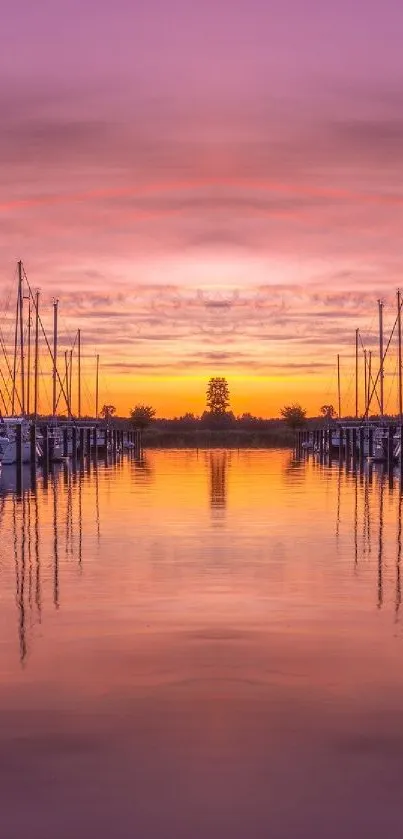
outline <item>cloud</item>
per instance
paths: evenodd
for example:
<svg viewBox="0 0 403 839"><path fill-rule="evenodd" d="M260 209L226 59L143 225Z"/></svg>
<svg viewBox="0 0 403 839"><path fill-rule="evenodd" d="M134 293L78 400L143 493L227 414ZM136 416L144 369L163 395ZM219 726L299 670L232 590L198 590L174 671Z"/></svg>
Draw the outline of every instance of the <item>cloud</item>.
<svg viewBox="0 0 403 839"><path fill-rule="evenodd" d="M44 318L51 332L50 298L54 294L60 298L61 353L79 326L82 330L86 355L101 347L105 365L112 371L183 371L217 366L276 375L318 373L332 367L337 349L351 356L355 326L361 326L368 346L376 346L376 297L385 295L387 324L393 319L395 287L403 276L400 233L403 220L402 166L403 102L391 96L387 113L380 97L354 112L354 103L362 100L353 92L347 114L340 104L349 100L345 90L337 107L321 110L319 99L307 118L302 109L275 112L256 99L248 105L243 100L221 115L187 105L170 112L169 102L139 100L136 114L105 103L93 90L18 90L1 86L2 130L0 141L0 210L3 232L0 260L5 298L12 283L16 256L24 256L32 285L41 287Z"/></svg>

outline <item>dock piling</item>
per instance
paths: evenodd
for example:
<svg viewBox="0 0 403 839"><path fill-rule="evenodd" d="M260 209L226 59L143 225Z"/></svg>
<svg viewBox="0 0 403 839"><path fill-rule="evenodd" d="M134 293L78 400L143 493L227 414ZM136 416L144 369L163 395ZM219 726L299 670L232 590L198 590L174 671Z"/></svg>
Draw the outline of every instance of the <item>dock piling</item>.
<svg viewBox="0 0 403 839"><path fill-rule="evenodd" d="M21 494L23 486L23 446L22 425L18 424L16 428L16 472L17 494Z"/></svg>
<svg viewBox="0 0 403 839"><path fill-rule="evenodd" d="M68 457L68 429L66 426L63 430L63 457L66 458Z"/></svg>
<svg viewBox="0 0 403 839"><path fill-rule="evenodd" d="M43 440L43 467L45 472L47 473L49 469L49 430L47 425L45 425L42 430Z"/></svg>
<svg viewBox="0 0 403 839"><path fill-rule="evenodd" d="M31 467L36 467L37 455L37 451L36 428L36 424L32 423L30 427L30 457Z"/></svg>

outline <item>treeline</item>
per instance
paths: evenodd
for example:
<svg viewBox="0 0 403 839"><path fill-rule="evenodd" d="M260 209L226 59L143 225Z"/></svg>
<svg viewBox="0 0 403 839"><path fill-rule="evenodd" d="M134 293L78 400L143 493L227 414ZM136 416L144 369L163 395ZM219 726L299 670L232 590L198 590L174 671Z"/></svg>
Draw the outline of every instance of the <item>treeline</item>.
<svg viewBox="0 0 403 839"><path fill-rule="evenodd" d="M267 447L271 446L286 447L292 446L296 436L282 419L265 419L246 414L236 418L231 412L220 415L215 415L210 412L205 412L200 418L191 414L171 419L159 418L154 420L143 432L144 445L152 447L235 447Z"/></svg>

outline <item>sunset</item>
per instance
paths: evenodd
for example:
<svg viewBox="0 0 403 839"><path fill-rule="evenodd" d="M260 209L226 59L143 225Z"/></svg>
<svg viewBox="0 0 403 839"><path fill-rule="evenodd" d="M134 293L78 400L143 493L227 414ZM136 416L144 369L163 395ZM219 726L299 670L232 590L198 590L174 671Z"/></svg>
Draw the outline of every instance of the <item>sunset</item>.
<svg viewBox="0 0 403 839"><path fill-rule="evenodd" d="M0 166L1 270L4 309L11 288L17 259L22 259L32 285L41 289L44 307L58 296L66 333L81 326L88 356L100 353L106 382L122 415L138 397L152 401L161 416L203 410L204 384L210 375L226 375L232 382L235 410L275 416L290 394L316 414L327 390L333 386L337 351L352 365L355 326L370 330L379 295L391 302L402 277L400 230L403 220L403 197L400 187L402 125L401 78L401 13L397 3L370 4L364 20L346 4L294 3L196 7L184 3L135 5L128 2L13 4L2 23L2 49Z"/></svg>
<svg viewBox="0 0 403 839"><path fill-rule="evenodd" d="M395 0L369 0L360 6L343 0L215 0L197 4L183 0L15 0L2 9L0 36L0 676L0 839L376 839L401 835L401 806L403 455L403 5Z"/></svg>

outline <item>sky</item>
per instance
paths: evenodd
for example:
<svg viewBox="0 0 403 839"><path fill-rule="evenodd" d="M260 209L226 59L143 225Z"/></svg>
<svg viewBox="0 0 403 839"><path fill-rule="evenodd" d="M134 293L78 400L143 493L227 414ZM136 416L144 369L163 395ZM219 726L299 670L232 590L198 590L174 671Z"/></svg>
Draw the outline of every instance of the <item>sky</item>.
<svg viewBox="0 0 403 839"><path fill-rule="evenodd" d="M60 299L61 354L79 327L82 331L89 408L93 397L95 354L101 355L101 398L125 414L137 402L151 403L163 417L204 409L207 378L220 374L228 378L234 411L276 417L282 405L298 401L314 415L325 401L336 403L336 356L341 355L343 408L353 407L354 330L360 327L364 344L376 350L377 298L384 299L386 328L393 325L396 287L403 282L403 50L403 6L393 0L357 4L311 0L171 2L110 0L16 0L3 9L0 36L0 297L3 334L11 337L16 261L22 259L33 289L39 287L45 323L50 318L52 297ZM386 391L389 409L395 408L395 355L390 355Z"/></svg>

